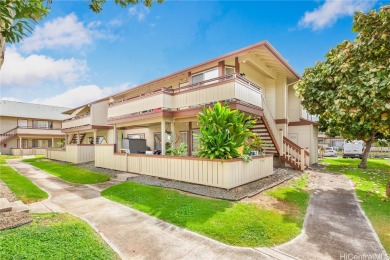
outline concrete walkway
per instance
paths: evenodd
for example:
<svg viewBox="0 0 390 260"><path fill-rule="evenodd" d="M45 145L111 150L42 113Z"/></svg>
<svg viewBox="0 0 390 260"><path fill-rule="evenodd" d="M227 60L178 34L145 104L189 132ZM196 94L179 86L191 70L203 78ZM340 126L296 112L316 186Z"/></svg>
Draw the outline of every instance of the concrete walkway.
<svg viewBox="0 0 390 260"><path fill-rule="evenodd" d="M99 190L103 188L102 185L83 185L71 184L20 161L13 161L8 163L49 194L49 201L63 210L81 218L88 222L119 255L123 259L292 259L273 250L246 248L232 247L175 226L101 197Z"/></svg>
<svg viewBox="0 0 390 260"><path fill-rule="evenodd" d="M346 176L327 173L310 172L311 188L312 192L310 202L305 219L304 228L303 232L299 236L288 243L275 247L278 250L303 259L379 259L383 260L388 259L386 253L377 236L371 224L361 209L356 196L352 183Z"/></svg>

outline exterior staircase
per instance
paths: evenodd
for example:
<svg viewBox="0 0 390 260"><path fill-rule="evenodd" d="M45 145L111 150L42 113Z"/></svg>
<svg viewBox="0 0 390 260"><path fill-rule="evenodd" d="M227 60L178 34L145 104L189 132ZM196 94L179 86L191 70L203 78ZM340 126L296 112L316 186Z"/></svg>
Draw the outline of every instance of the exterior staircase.
<svg viewBox="0 0 390 260"><path fill-rule="evenodd" d="M71 142L70 140L69 144L75 144L79 143L77 141L77 136L79 135L75 134L72 136ZM85 136L85 133L81 133L80 136L80 144L81 144Z"/></svg>
<svg viewBox="0 0 390 260"><path fill-rule="evenodd" d="M263 95L262 102L263 112L263 116L257 121L256 125L252 128L252 132L257 134L262 140L264 145L264 152L267 154L271 154L279 157L280 162L284 162L290 165L293 169L298 170L303 170L309 166L309 152L284 136L283 137L281 133L278 129L272 114L268 108L265 100Z"/></svg>
<svg viewBox="0 0 390 260"><path fill-rule="evenodd" d="M17 132L17 128L19 127L16 127L2 134L0 134L0 144L5 142L11 139L15 136L16 136Z"/></svg>

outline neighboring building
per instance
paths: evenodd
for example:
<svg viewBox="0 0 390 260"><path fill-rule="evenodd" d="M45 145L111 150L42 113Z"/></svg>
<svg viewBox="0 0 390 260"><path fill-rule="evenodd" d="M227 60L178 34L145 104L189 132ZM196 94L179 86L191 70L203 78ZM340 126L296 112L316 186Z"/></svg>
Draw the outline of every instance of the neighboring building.
<svg viewBox="0 0 390 260"><path fill-rule="evenodd" d="M0 136L1 154L12 154L16 155L23 154L43 153L37 150L49 147L54 147L58 146L57 143L63 141L65 137L61 130L61 123L66 117L63 112L70 108L59 107L44 105L11 101L4 100L0 100Z"/></svg>
<svg viewBox="0 0 390 260"><path fill-rule="evenodd" d="M112 126L108 126L107 122L108 100L106 99L102 99L76 108L65 111L66 118L62 124L62 130L66 135L66 144L104 144L108 143L109 138L108 134L108 130L113 128Z"/></svg>
<svg viewBox="0 0 390 260"><path fill-rule="evenodd" d="M302 112L301 101L296 97L293 85L301 78L273 47L268 42L264 41L185 69L80 107L65 112L69 118L63 122L63 130L67 135L67 144L74 143L79 144L106 143L115 145L115 152L120 152L124 139L146 139L146 150L160 150L163 155L166 151L165 143L170 142L177 147L183 142L189 147L188 156L196 154L198 142L196 136L199 131L197 115L203 107L207 107L216 102L228 103L230 107L246 113L257 119L258 123L253 131L261 136L266 144L266 153L274 155L295 168L304 159L309 164L317 163L318 131L318 124L310 120ZM130 149L130 153L145 153L144 149ZM303 158L302 147L308 150Z"/></svg>

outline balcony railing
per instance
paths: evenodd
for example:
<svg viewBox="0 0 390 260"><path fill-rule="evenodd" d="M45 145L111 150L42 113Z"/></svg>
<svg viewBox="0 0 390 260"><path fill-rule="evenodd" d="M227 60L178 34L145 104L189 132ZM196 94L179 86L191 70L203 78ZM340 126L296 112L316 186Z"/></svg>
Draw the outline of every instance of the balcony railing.
<svg viewBox="0 0 390 260"><path fill-rule="evenodd" d="M91 117L90 115L86 115L81 117L73 119L69 119L62 122L62 129L74 128L77 127L89 125L91 124Z"/></svg>
<svg viewBox="0 0 390 260"><path fill-rule="evenodd" d="M237 74L231 74L224 76L215 78L175 89L167 88L161 88L151 92L130 97L124 100L118 101L110 105L108 109L108 118L115 118L138 113L149 112L155 110L179 110L189 108L194 106L208 104L219 101L234 100L238 100L258 107L262 107L262 92L260 87L243 77Z"/></svg>

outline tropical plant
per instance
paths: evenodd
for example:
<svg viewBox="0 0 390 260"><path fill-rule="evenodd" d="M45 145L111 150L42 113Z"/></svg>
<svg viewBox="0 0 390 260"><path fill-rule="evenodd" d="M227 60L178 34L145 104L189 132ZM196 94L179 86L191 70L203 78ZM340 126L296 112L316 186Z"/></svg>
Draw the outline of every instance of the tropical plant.
<svg viewBox="0 0 390 260"><path fill-rule="evenodd" d="M178 146L180 147L176 149L174 147L170 147L169 150L168 148L166 153L167 155L178 156L185 156L187 153L187 145L184 143L182 143Z"/></svg>
<svg viewBox="0 0 390 260"><path fill-rule="evenodd" d="M248 145L248 138L255 136L249 129L255 124L255 120L236 110L232 110L226 105L222 105L218 102L211 108L204 108L198 116L198 120L200 125L200 131L199 138L200 146L198 152L198 156L212 159L216 158L223 159L230 159L242 156L239 150Z"/></svg>
<svg viewBox="0 0 390 260"><path fill-rule="evenodd" d="M254 135L251 141L250 148L252 150L260 152L263 152L264 148L263 146L263 142L261 138L257 135Z"/></svg>
<svg viewBox="0 0 390 260"><path fill-rule="evenodd" d="M359 33L354 41L345 41L329 51L324 62L317 62L314 67L305 69L302 79L295 86L298 95L302 100L302 104L307 111L314 115L319 115L322 126L322 130L326 130L328 136L341 136L345 139L354 140L363 140L366 145L359 168L366 168L368 155L372 145L379 136L386 139L390 136L390 31L390 4L381 8L379 12L373 11L367 13L355 12L353 30Z"/></svg>

